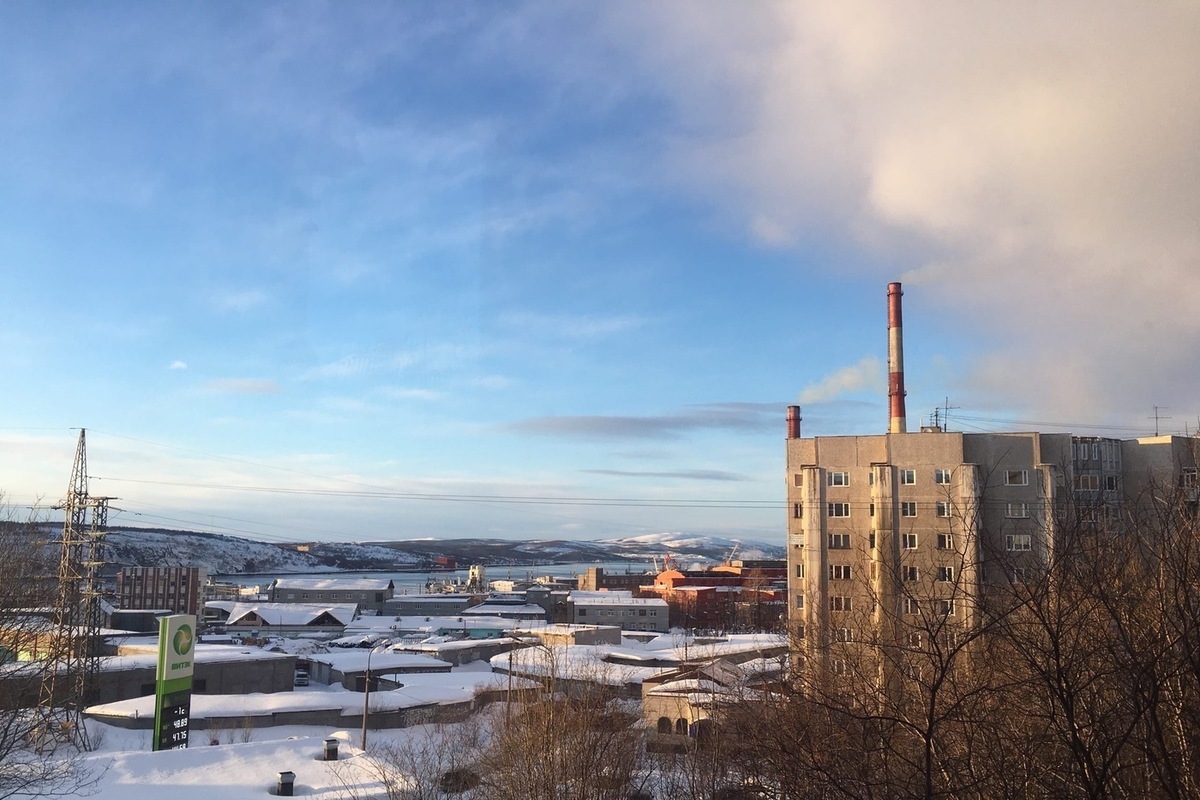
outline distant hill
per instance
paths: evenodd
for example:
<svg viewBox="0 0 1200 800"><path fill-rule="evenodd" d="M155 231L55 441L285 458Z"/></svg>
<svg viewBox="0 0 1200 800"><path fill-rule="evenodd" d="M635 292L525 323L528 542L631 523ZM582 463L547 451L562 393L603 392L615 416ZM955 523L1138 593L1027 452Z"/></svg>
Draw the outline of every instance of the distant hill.
<svg viewBox="0 0 1200 800"><path fill-rule="evenodd" d="M226 535L180 530L120 527L110 529L106 542L105 561L112 566L202 566L211 574L288 573L348 570L375 570L434 569L434 558L445 555L456 559L459 564L520 565L607 561L648 561L670 555L686 567L695 562L720 562L737 546L735 559L784 558L783 546L717 537L697 537L674 532L600 541L544 540L508 540L473 538L337 543L324 542L275 544Z"/></svg>

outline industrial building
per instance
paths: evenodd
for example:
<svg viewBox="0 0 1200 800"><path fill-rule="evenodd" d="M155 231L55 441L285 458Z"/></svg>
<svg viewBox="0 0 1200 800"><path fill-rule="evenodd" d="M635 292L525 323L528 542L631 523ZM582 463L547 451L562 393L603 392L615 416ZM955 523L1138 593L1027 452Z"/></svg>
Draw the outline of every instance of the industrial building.
<svg viewBox="0 0 1200 800"><path fill-rule="evenodd" d="M918 648L933 629L950 641L970 625L988 595L1032 578L1051 561L1063 531L1114 524L1123 511L1153 488L1183 489L1186 500L1196 503L1196 438L1163 436L1127 440L1065 433L964 433L931 426L909 434L906 429L899 283L889 285L889 432L859 436L802 437L800 407L788 408L786 454L788 513L788 613L802 656L821 660L835 675L844 667L838 653L860 642L899 642Z"/></svg>

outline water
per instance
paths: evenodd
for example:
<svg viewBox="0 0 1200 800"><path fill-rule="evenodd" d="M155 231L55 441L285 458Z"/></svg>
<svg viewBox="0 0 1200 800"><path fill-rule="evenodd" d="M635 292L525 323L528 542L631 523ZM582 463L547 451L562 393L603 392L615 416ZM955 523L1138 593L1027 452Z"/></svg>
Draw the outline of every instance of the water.
<svg viewBox="0 0 1200 800"><path fill-rule="evenodd" d="M258 585L264 590L277 578L332 578L341 576L358 578L389 579L394 582L396 595L412 594L424 592L427 581L466 582L468 575L468 567L453 570L389 572L385 571L319 572L307 573L272 573L217 575L212 577L217 581L251 586ZM526 580L548 575L571 578L584 573L591 567L600 567L610 574L647 573L654 571L651 562L620 562L586 562L525 566L495 566L486 568L486 580Z"/></svg>

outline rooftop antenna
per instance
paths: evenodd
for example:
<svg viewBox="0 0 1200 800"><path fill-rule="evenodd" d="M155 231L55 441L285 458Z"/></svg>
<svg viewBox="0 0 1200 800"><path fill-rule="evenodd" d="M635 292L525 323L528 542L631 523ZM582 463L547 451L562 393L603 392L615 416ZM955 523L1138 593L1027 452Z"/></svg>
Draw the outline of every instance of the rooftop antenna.
<svg viewBox="0 0 1200 800"><path fill-rule="evenodd" d="M1155 405L1157 406L1153 406L1154 412L1153 418L1155 422L1155 438L1160 435L1159 431L1160 429L1159 424L1160 420L1168 420L1172 418L1171 416L1161 416L1159 412L1165 410L1169 407L1162 407Z"/></svg>

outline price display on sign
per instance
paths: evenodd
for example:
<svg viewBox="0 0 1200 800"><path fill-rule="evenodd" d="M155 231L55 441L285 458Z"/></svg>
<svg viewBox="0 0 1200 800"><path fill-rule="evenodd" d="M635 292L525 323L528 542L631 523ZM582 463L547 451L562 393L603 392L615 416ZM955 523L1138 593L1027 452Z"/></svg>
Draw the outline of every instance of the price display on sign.
<svg viewBox="0 0 1200 800"><path fill-rule="evenodd" d="M161 718L155 750L183 749L188 746L190 723L190 691L164 694Z"/></svg>

